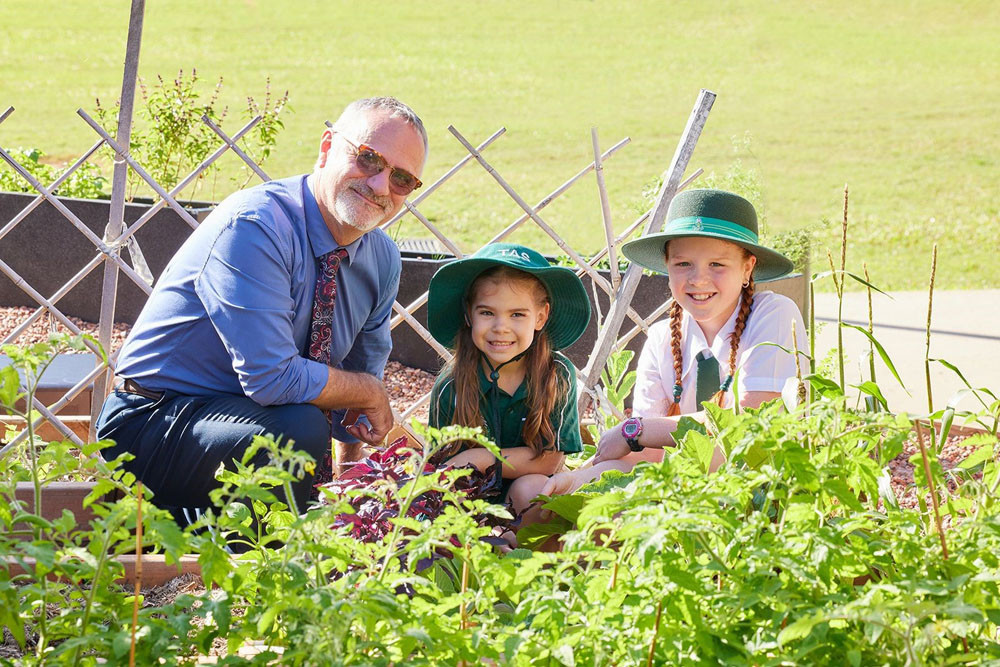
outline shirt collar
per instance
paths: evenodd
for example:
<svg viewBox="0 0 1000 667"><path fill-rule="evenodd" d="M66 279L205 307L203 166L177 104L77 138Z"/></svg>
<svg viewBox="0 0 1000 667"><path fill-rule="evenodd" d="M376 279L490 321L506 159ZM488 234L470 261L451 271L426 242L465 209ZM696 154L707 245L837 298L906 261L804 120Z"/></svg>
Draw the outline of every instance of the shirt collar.
<svg viewBox="0 0 1000 667"><path fill-rule="evenodd" d="M689 373L697 363L696 356L701 352L707 350L719 361L720 365L728 361L730 346L730 335L734 332L739 309L737 306L710 345L707 341L701 328L688 312L683 310L682 335L683 342L682 347L683 358L682 377L687 377Z"/></svg>
<svg viewBox="0 0 1000 667"><path fill-rule="evenodd" d="M303 177L302 188L303 207L305 213L307 234L314 256L318 258L341 247L337 243L325 222L311 187L309 174ZM363 235L352 243L344 247L348 254L347 260L350 265L367 235Z"/></svg>
<svg viewBox="0 0 1000 667"><path fill-rule="evenodd" d="M487 395L493 384L486 373L482 363L480 361L479 368L479 377L480 389L483 395ZM523 380L511 397L512 400L522 398L526 391L527 382ZM508 395L504 390L497 385L497 389L504 395Z"/></svg>

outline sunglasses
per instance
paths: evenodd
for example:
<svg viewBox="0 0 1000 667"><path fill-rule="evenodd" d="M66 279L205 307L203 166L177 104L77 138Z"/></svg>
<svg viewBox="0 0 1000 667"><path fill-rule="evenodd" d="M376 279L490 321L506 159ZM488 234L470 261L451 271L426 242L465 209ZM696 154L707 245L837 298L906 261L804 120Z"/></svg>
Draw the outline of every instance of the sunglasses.
<svg viewBox="0 0 1000 667"><path fill-rule="evenodd" d="M365 144L357 144L342 133L337 133L355 149L355 163L365 177L370 177L383 172L386 168L390 168L389 185L390 191L401 196L409 195L413 190L421 187L422 183L419 179L407 171L397 167L391 167L386 159L377 151Z"/></svg>

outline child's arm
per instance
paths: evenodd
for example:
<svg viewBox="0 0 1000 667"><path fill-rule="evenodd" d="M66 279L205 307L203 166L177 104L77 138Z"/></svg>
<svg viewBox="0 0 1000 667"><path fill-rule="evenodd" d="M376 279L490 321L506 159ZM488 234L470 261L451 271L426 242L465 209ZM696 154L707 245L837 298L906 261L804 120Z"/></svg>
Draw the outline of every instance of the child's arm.
<svg viewBox="0 0 1000 667"><path fill-rule="evenodd" d="M642 432L638 439L639 444L646 449L661 449L677 446L672 434L678 426L679 417L647 417L642 420ZM615 427L603 433L599 441L594 459L595 467L599 464L606 462L618 461L629 455L631 451L619 427ZM725 460L725 456L717 446L710 465L710 471L716 470ZM704 412L687 415L700 421L704 421Z"/></svg>
<svg viewBox="0 0 1000 667"><path fill-rule="evenodd" d="M484 472L498 460L487 449L480 447L474 447L461 452L446 460L443 465L457 467L471 465L481 472Z"/></svg>
<svg viewBox="0 0 1000 667"><path fill-rule="evenodd" d="M564 460L564 453L557 451L546 452L536 457L533 449L527 446L503 448L501 452L506 462L503 468L503 477L507 479L517 478L529 474L553 475L562 465Z"/></svg>

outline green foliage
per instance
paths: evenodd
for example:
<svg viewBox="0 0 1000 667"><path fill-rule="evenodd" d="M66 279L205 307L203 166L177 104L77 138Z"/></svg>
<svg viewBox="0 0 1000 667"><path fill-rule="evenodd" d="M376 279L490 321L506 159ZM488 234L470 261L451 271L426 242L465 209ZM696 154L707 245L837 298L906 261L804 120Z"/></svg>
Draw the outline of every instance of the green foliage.
<svg viewBox="0 0 1000 667"><path fill-rule="evenodd" d="M931 480L917 474L918 494L927 495L933 482L950 522L947 560L928 511L901 509L891 491L886 464L900 452L912 426L906 417L850 411L837 384L813 376L822 397L789 413L777 401L739 414L712 406L705 425L682 419L678 446L659 464L642 463L629 474L611 472L575 493L546 500L554 519L521 532L528 543L540 542L563 530L562 552L495 552L474 515L504 510L452 490L463 471L414 477L401 486L388 478L379 492L400 500L384 540L363 544L332 524L351 505L338 496L311 508L288 508L278 493L313 464L308 457L261 437L233 470L220 471L213 509L183 532L149 501L143 504L144 546L172 558L197 553L207 592L139 610L136 664L191 662L220 641L232 652L250 640L271 648L256 660L286 664L621 664L935 664L1000 660L997 636L1000 619L1000 512L996 437L989 435L970 440L971 455L957 472L947 473L931 460ZM0 458L0 621L23 650L22 664L126 660L131 632L132 593L112 584L120 569L111 556L133 550L137 491L120 464L89 456L108 443L89 444L81 457L71 456L68 443L49 443L32 458ZM90 503L98 518L82 527L68 513L53 521L13 500L13 481L29 476L41 483L82 469L99 481ZM470 429L423 430L428 446L411 460L415 472L452 441L483 438ZM409 502L431 488L452 502L434 522L405 516ZM22 351L7 349L31 384L59 344ZM609 387L622 392L626 358L609 367ZM727 456L721 469L708 475L705 454L718 446ZM5 400L19 394L7 372L0 379ZM946 483L948 474L967 476L954 492ZM103 494L113 489L123 497L111 502ZM24 566L26 574L13 574L11 562ZM254 466L263 451L271 465Z"/></svg>
<svg viewBox="0 0 1000 667"><path fill-rule="evenodd" d="M133 126L130 145L130 153L159 185L169 191L220 146L222 140L201 118L206 117L221 128L229 108L220 105L219 98L223 85L221 76L206 99L198 85L197 70L192 69L189 76L182 69L172 81L165 81L159 74L152 86L139 79L140 100L136 107L137 119ZM259 103L252 97L247 96L246 120L260 114L263 118L240 142L241 147L259 167L270 156L279 132L284 126L280 115L287 105L288 93L273 100L268 77L263 103ZM199 174L188 197L192 198L207 181L213 186L211 197L216 198L215 186L219 172L218 164L214 163ZM113 137L116 131L119 102L113 110L103 108L97 99L97 119ZM130 169L128 179L129 200L139 193L152 193L150 186L134 171ZM239 188L245 186L253 176L251 168L241 160L240 175L234 179Z"/></svg>
<svg viewBox="0 0 1000 667"><path fill-rule="evenodd" d="M107 182L96 165L89 163L85 163L78 168L55 190L55 194L66 197L81 198L98 198L102 196ZM44 153L37 149L17 148L19 149L6 149L8 153L25 168L27 172L45 187L50 187L62 173L56 167L43 161ZM5 163L0 170L0 191L37 193L37 189Z"/></svg>

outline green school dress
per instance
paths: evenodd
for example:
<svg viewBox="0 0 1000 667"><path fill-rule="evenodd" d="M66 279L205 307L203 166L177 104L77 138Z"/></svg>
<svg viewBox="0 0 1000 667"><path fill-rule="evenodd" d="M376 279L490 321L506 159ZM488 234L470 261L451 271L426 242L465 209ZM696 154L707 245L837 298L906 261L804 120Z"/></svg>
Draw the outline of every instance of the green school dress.
<svg viewBox="0 0 1000 667"><path fill-rule="evenodd" d="M485 435L502 448L525 446L521 435L523 423L528 412L527 395L527 381L522 382L512 395L495 386L480 366L479 375L481 396L480 411L483 416ZM567 390L558 400L550 417L557 439L554 445L557 450L566 453L582 452L582 443L577 405L576 371L572 363L562 354L554 353L555 367ZM456 403L453 379L450 375L439 375L431 392L429 415L429 426L439 428L452 424ZM504 497L513 480L505 478L502 492Z"/></svg>

